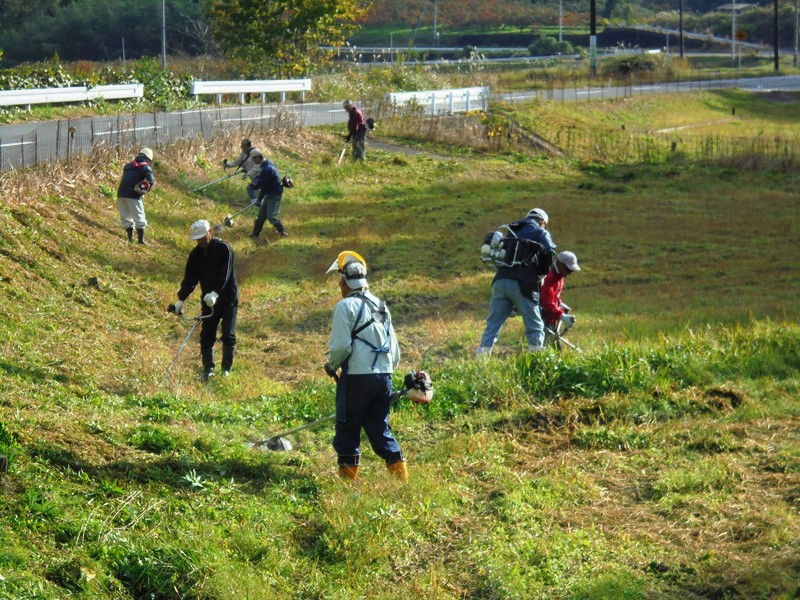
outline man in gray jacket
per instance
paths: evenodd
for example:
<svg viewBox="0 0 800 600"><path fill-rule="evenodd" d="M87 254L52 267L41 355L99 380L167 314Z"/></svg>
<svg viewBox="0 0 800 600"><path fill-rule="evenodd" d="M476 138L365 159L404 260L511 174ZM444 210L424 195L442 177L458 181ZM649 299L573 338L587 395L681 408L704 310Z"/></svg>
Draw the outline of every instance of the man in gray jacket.
<svg viewBox="0 0 800 600"><path fill-rule="evenodd" d="M336 432L332 444L338 455L339 476L348 479L355 479L358 473L360 460L360 433L363 428L375 453L384 460L390 472L403 481L407 481L408 475L404 455L392 434L388 421L392 392L392 374L400 361L400 351L387 306L368 290L367 271L365 260L354 251L341 252L328 271L339 273L338 283L342 298L334 308L332 328L329 343L329 360L325 367L326 373L333 375L341 368L337 383L336 410Z"/></svg>
<svg viewBox="0 0 800 600"><path fill-rule="evenodd" d="M223 166L224 170L231 168L239 170L247 177L254 166L253 158L254 154L252 152L253 149L251 140L244 138L240 145L241 152L237 158L230 161L223 159ZM251 182L247 184L246 190L251 204L255 202L257 197L257 188L253 185L252 176Z"/></svg>

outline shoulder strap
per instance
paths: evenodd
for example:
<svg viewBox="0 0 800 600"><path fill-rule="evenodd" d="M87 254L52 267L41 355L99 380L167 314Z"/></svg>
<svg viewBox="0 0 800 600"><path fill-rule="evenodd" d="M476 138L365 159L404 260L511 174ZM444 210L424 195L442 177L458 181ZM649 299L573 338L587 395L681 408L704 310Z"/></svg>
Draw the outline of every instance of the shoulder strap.
<svg viewBox="0 0 800 600"><path fill-rule="evenodd" d="M372 365L373 369L380 354L387 354L391 351L389 329L385 319L386 308L385 303L381 300L379 304L377 305L362 293L353 294L362 300L355 321L356 325L363 315L365 307L369 302L371 315L369 319L362 325L354 328L351 332L351 337L352 341L359 341L367 345L375 355ZM374 307L380 313L386 336L386 342L381 346L377 346L364 338L358 337L358 334L374 324L379 323L375 318L375 311L371 308Z"/></svg>

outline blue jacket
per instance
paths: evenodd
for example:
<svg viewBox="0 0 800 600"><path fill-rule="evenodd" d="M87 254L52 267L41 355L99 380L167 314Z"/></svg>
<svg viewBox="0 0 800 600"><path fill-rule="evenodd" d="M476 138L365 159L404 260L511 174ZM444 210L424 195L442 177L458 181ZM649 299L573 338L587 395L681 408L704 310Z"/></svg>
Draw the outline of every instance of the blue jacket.
<svg viewBox="0 0 800 600"><path fill-rule="evenodd" d="M540 279L548 273L552 265L556 247L552 240L548 231L540 226L532 219L523 219L509 225L519 238L531 240L540 243L542 248L537 251L537 257L530 264L511 267L499 267L493 281L501 279L510 279L519 281L523 294L534 300L538 300Z"/></svg>
<svg viewBox="0 0 800 600"><path fill-rule="evenodd" d="M134 161L126 164L123 168L123 174L118 189L117 198L126 198L138 199L142 196L135 191L135 187L141 180L147 180L152 187L155 181L152 169L148 163L146 157L142 155L138 155Z"/></svg>
<svg viewBox="0 0 800 600"><path fill-rule="evenodd" d="M262 163L260 172L257 179L253 185L260 190L257 202L260 203L265 196L278 196L283 194L283 187L281 182L281 178L275 165L270 161L265 159Z"/></svg>

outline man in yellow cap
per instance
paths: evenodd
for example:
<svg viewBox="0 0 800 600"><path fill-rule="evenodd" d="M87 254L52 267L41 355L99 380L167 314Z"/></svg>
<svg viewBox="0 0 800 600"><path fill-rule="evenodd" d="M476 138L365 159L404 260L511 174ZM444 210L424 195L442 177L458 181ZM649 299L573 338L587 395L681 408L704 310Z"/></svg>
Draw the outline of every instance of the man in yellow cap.
<svg viewBox="0 0 800 600"><path fill-rule="evenodd" d="M353 480L357 477L360 461L360 435L363 428L375 453L384 460L390 472L405 482L408 478L405 459L399 445L393 436L388 422L392 391L392 374L399 362L400 352L388 309L383 301L368 291L367 268L364 260L356 251L341 252L327 272L339 273L338 284L342 298L334 307L332 328L329 343L329 360L325 367L327 374L334 375L341 368L337 383L336 408L336 432L332 444L337 453L340 477Z"/></svg>

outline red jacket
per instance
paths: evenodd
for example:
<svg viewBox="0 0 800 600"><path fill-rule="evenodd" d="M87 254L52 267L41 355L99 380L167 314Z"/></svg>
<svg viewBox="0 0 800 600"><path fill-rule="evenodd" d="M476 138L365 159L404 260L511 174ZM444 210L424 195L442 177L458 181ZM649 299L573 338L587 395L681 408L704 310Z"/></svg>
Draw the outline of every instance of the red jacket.
<svg viewBox="0 0 800 600"><path fill-rule="evenodd" d="M357 106L352 106L349 111L348 128L350 134L353 135L366 131L365 119L362 111Z"/></svg>
<svg viewBox="0 0 800 600"><path fill-rule="evenodd" d="M564 283L564 276L558 273L554 266L547 275L541 287L540 296L540 303L542 319L548 324L552 325L556 325L563 315L564 311L561 307L561 294Z"/></svg>

